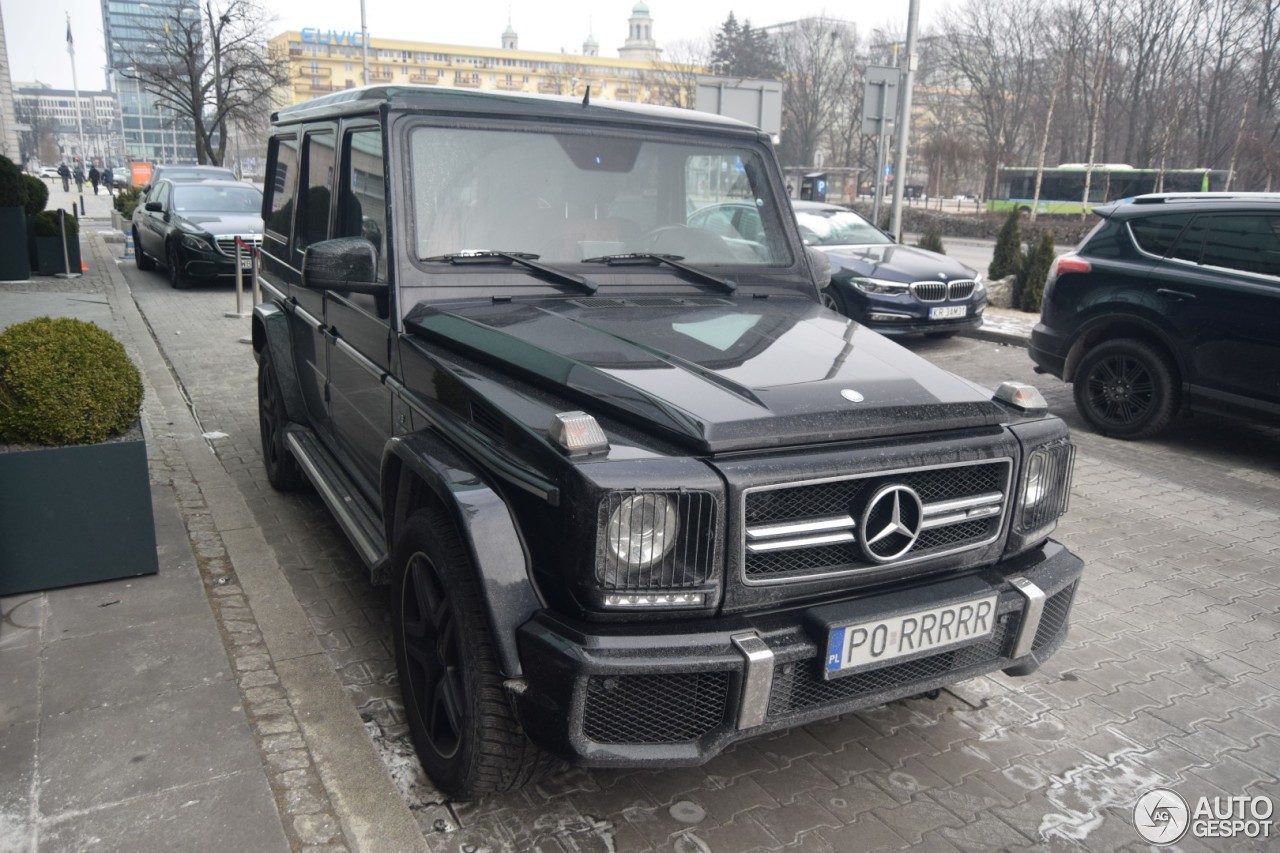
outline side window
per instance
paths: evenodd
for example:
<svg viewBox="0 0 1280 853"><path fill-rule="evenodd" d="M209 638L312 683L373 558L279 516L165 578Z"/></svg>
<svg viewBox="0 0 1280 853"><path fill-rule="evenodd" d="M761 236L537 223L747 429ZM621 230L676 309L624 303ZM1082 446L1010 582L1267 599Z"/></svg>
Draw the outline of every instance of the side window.
<svg viewBox="0 0 1280 853"><path fill-rule="evenodd" d="M1161 257L1167 257L1182 230L1191 219L1191 213L1174 214L1153 216L1133 220L1128 224L1140 249L1147 253Z"/></svg>
<svg viewBox="0 0 1280 853"><path fill-rule="evenodd" d="M333 187L334 165L334 134L329 131L306 134L303 165L305 184L300 188L299 199L300 215L298 219L295 240L296 251L303 251L311 244L328 238L329 213Z"/></svg>
<svg viewBox="0 0 1280 853"><path fill-rule="evenodd" d="M1205 239L1205 229L1209 218L1201 216L1185 228L1176 244L1166 256L1197 264L1201 263L1201 257L1203 252Z"/></svg>
<svg viewBox="0 0 1280 853"><path fill-rule="evenodd" d="M1220 215L1203 217L1206 237L1202 260L1203 264L1246 272L1276 276L1280 274L1280 217L1257 213Z"/></svg>
<svg viewBox="0 0 1280 853"><path fill-rule="evenodd" d="M384 179L384 160L381 129L372 128L349 132L344 136L343 155L344 169L338 208L338 222L334 236L362 237L374 245L378 256L378 281L387 281L386 238L386 213Z"/></svg>
<svg viewBox="0 0 1280 853"><path fill-rule="evenodd" d="M271 141L274 148L274 161L265 186L269 195L269 206L265 225L266 229L284 240L288 239L291 230L290 226L297 183L298 167L298 143L296 137L277 137Z"/></svg>
<svg viewBox="0 0 1280 853"><path fill-rule="evenodd" d="M155 201L161 204L165 211L169 209L171 183L162 182L154 191L149 201Z"/></svg>

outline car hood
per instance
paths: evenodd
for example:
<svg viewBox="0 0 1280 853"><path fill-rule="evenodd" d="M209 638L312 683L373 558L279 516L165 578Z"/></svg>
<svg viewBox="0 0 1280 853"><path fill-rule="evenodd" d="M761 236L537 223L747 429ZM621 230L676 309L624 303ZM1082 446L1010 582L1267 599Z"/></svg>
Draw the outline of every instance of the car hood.
<svg viewBox="0 0 1280 853"><path fill-rule="evenodd" d="M586 410L611 415L702 452L713 453L989 426L1006 421L1006 413L971 385L866 328L807 300L789 297L680 299L635 297L450 305L418 305L406 318L407 329L425 341L452 349L565 395Z"/></svg>
<svg viewBox="0 0 1280 853"><path fill-rule="evenodd" d="M948 281L975 277L975 271L946 256L926 250L897 244L819 247L831 260L833 277L856 275L895 281L910 282L925 280Z"/></svg>
<svg viewBox="0 0 1280 853"><path fill-rule="evenodd" d="M239 235L262 234L263 224L260 215L256 213L243 214L191 213L180 216L177 224L184 230L194 233L206 233L214 236L227 235Z"/></svg>

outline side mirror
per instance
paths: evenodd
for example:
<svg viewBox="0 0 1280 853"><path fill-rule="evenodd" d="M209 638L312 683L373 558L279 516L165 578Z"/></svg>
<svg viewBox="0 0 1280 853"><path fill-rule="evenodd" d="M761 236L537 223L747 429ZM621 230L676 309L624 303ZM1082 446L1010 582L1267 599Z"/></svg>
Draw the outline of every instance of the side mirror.
<svg viewBox="0 0 1280 853"><path fill-rule="evenodd" d="M815 285L819 291L823 290L830 284L832 275L831 265L829 257L822 251L812 247L807 247L806 250Z"/></svg>
<svg viewBox="0 0 1280 853"><path fill-rule="evenodd" d="M163 208L161 203L157 201L148 201L145 205L145 210L153 212L163 212Z"/></svg>
<svg viewBox="0 0 1280 853"><path fill-rule="evenodd" d="M375 247L367 240L361 237L343 237L319 242L311 245L305 250L302 266L302 285L309 289L380 295L386 292L388 284L377 281L377 253Z"/></svg>

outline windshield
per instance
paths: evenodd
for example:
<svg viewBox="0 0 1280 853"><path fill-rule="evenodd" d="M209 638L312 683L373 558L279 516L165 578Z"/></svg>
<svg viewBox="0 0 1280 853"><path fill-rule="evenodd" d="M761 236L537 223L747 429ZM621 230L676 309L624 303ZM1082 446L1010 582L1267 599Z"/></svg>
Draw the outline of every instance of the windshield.
<svg viewBox="0 0 1280 853"><path fill-rule="evenodd" d="M261 193L254 187L248 185L240 186L214 186L199 184L191 185L175 185L173 191L173 210L181 212L224 213L255 213L260 211L262 203Z"/></svg>
<svg viewBox="0 0 1280 853"><path fill-rule="evenodd" d="M825 245L873 245L888 244L892 241L863 217L851 211L836 209L796 210L796 218L802 239L806 245L820 246Z"/></svg>
<svg viewBox="0 0 1280 853"><path fill-rule="evenodd" d="M584 259L626 253L669 253L697 265L790 265L793 261L763 158L752 148L571 133L543 133L453 128L419 127L413 131L411 150L415 250L418 259L481 251L528 252L551 264L578 263Z"/></svg>

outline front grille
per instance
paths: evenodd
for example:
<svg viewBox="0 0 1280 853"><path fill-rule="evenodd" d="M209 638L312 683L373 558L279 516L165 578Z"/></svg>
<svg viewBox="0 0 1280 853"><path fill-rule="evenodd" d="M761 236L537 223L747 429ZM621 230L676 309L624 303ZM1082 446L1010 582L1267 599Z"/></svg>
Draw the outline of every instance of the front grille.
<svg viewBox="0 0 1280 853"><path fill-rule="evenodd" d="M1019 611L1002 616L997 622L992 636L980 643L882 668L828 680L822 677L820 657L775 668L768 715L773 718L826 705L835 704L934 678L949 672L996 661L1008 654L1007 646L1021 616Z"/></svg>
<svg viewBox="0 0 1280 853"><path fill-rule="evenodd" d="M236 253L236 239L233 235L226 237L218 237L216 240L217 248L225 255L234 258ZM240 240L251 248L260 248L262 240L260 236L241 236Z"/></svg>
<svg viewBox="0 0 1280 853"><path fill-rule="evenodd" d="M1045 602L1041 617L1041 621L1033 642L1033 651L1037 651L1049 643L1062 631L1065 626L1072 603L1076 585L1073 583L1048 598Z"/></svg>
<svg viewBox="0 0 1280 853"><path fill-rule="evenodd" d="M744 577L748 583L771 583L812 576L863 570L923 559L987 544L998 535L1009 497L1010 461L999 460L990 462L867 474L841 480L748 490L744 504ZM881 559L870 559L859 542L871 538L859 529L866 504L877 504L877 496L888 486L904 486L918 496L925 517L917 538L906 552L886 560L895 551L871 552ZM869 514L867 528L884 513Z"/></svg>
<svg viewBox="0 0 1280 853"><path fill-rule="evenodd" d="M584 734L592 741L605 744L653 744L690 742L721 726L725 720L728 701L730 672L713 672L626 676L593 676L588 681L583 726Z"/></svg>
<svg viewBox="0 0 1280 853"><path fill-rule="evenodd" d="M923 281L913 282L910 286L910 291L919 302L940 302L948 299L953 300L967 299L973 292L977 283L971 279L958 279L948 282Z"/></svg>

